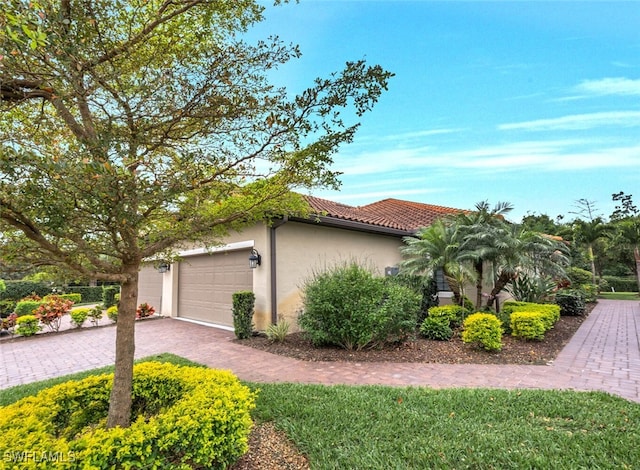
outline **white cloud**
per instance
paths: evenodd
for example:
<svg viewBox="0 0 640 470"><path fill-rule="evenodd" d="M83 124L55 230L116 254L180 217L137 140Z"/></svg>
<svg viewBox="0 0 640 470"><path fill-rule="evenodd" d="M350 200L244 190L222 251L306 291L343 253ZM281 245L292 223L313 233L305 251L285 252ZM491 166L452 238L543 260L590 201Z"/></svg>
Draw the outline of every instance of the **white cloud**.
<svg viewBox="0 0 640 470"><path fill-rule="evenodd" d="M585 93L591 95L596 95L600 96L609 95L634 96L640 96L640 79L631 79L620 77L616 77L614 78L605 78L597 80L585 80L575 87L575 90L580 93Z"/></svg>
<svg viewBox="0 0 640 470"><path fill-rule="evenodd" d="M640 112L636 111L615 111L611 112L605 112L565 116L557 118L545 119L513 123L502 124L498 126L498 130L517 130L538 131L561 130L584 130L607 126L632 127L640 126Z"/></svg>

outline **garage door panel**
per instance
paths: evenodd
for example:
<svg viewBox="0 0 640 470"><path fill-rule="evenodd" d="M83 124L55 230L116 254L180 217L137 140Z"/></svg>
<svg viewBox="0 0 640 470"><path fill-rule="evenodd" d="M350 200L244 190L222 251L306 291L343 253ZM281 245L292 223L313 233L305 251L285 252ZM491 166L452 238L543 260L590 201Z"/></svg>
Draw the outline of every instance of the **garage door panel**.
<svg viewBox="0 0 640 470"><path fill-rule="evenodd" d="M248 265L249 251L244 250L235 252L189 257L179 264L179 281L178 316L191 319L229 326L233 326L232 309L232 293L241 290L252 290L253 285L252 272Z"/></svg>

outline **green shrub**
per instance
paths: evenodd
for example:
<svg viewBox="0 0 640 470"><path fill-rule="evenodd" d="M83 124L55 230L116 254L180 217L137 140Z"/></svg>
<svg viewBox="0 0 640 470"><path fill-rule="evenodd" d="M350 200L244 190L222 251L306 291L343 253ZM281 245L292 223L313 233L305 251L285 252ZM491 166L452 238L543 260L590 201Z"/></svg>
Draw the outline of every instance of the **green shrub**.
<svg viewBox="0 0 640 470"><path fill-rule="evenodd" d="M75 325L79 329L84 323L87 320L90 309L88 308L77 308L70 312L71 323Z"/></svg>
<svg viewBox="0 0 640 470"><path fill-rule="evenodd" d="M505 309L503 305L503 309L493 314L498 318L501 323L502 329L505 334L512 334L511 327L511 315L514 311L507 309Z"/></svg>
<svg viewBox="0 0 640 470"><path fill-rule="evenodd" d="M438 317L447 319L450 326L455 327L461 325L464 320L469 314L469 310L464 307L457 305L446 305L442 306L433 307L428 310L428 317Z"/></svg>
<svg viewBox="0 0 640 470"><path fill-rule="evenodd" d="M534 302L541 302L550 298L557 286L556 282L549 277L537 276L530 276L525 273L519 273L517 277L508 285L506 289L513 297L519 301Z"/></svg>
<svg viewBox="0 0 640 470"><path fill-rule="evenodd" d="M555 302L560 308L560 314L567 316L579 316L584 314L586 309L584 295L581 291L575 290L561 290L556 293Z"/></svg>
<svg viewBox="0 0 640 470"><path fill-rule="evenodd" d="M286 320L282 319L275 324L269 325L265 331L265 334L268 340L272 342L284 342L288 333L290 325Z"/></svg>
<svg viewBox="0 0 640 470"><path fill-rule="evenodd" d="M446 316L427 316L420 327L420 332L425 338L433 340L446 341L450 339L453 335L453 331L450 326L450 323Z"/></svg>
<svg viewBox="0 0 640 470"><path fill-rule="evenodd" d="M317 273L303 285L303 311L299 318L299 324L314 345L334 345L350 350L378 346L386 342L402 339L415 332L417 318L420 307L420 296L410 289L396 283L387 282L384 278L374 276L369 270L354 263L334 267L324 272Z"/></svg>
<svg viewBox="0 0 640 470"><path fill-rule="evenodd" d="M18 301L30 295L34 294L43 297L51 293L51 288L49 284L41 282L25 281L5 281L6 289L4 292L0 292L0 299Z"/></svg>
<svg viewBox="0 0 640 470"><path fill-rule="evenodd" d="M475 313L466 318L463 323L462 342L477 344L486 350L491 351L499 351L502 347L502 336L503 332L500 321L495 315L488 313Z"/></svg>
<svg viewBox="0 0 640 470"><path fill-rule="evenodd" d="M584 301L587 303L593 303L597 301L598 291L598 286L592 283L588 283L584 284L581 284L574 289L582 292Z"/></svg>
<svg viewBox="0 0 640 470"><path fill-rule="evenodd" d="M42 301L28 300L23 300L16 303L15 312L19 317L25 315L33 315L35 310L42 304Z"/></svg>
<svg viewBox="0 0 640 470"><path fill-rule="evenodd" d="M637 279L634 277L605 276L604 276L603 278L607 283L609 290L613 289L614 291L619 292L638 292L638 286Z"/></svg>
<svg viewBox="0 0 640 470"><path fill-rule="evenodd" d="M571 267L565 270L566 274L570 281L572 285L580 285L590 283L593 281L593 276L591 272L587 270L575 267Z"/></svg>
<svg viewBox="0 0 640 470"><path fill-rule="evenodd" d="M15 330L17 334L24 336L33 336L38 332L42 330L42 328L39 324L38 318L33 315L24 315L18 317L16 321L16 326Z"/></svg>
<svg viewBox="0 0 640 470"><path fill-rule="evenodd" d="M105 286L103 290L103 305L105 309L107 309L112 306L117 304L116 297L117 293L118 295L120 291L120 286Z"/></svg>
<svg viewBox="0 0 640 470"><path fill-rule="evenodd" d="M531 340L542 340L547 329L540 312L536 311L516 311L511 314L511 328L513 336Z"/></svg>
<svg viewBox="0 0 640 470"><path fill-rule="evenodd" d="M105 424L113 378L112 374L89 377L80 381L68 382L55 386L3 408L0 414L0 456L18 449L27 449L37 455L73 456L72 460L54 468L180 468L227 468L248 450L248 437L251 427L250 410L254 408L255 395L230 372L149 362L134 366L132 423L130 427L106 429Z"/></svg>
<svg viewBox="0 0 640 470"><path fill-rule="evenodd" d="M106 311L107 317L114 323L118 322L117 321L118 313L118 308L116 305L109 307Z"/></svg>
<svg viewBox="0 0 640 470"><path fill-rule="evenodd" d="M95 306L95 307L91 309L88 313L88 317L94 326L98 326L99 322L99 321L103 316L103 311L101 307L99 306Z"/></svg>
<svg viewBox="0 0 640 470"><path fill-rule="evenodd" d="M8 316L13 313L14 313L16 305L16 302L12 300L0 300L0 318L3 318Z"/></svg>
<svg viewBox="0 0 640 470"><path fill-rule="evenodd" d="M255 300L255 294L250 291L239 291L232 294L232 301L233 305L232 309L235 335L239 339L247 339L252 335L253 325L253 319Z"/></svg>

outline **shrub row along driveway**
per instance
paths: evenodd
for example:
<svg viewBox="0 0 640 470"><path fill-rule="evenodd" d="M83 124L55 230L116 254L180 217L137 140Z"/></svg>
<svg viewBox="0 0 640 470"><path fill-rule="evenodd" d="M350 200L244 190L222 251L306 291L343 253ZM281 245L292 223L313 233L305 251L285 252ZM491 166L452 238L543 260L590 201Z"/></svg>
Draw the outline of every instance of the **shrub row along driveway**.
<svg viewBox="0 0 640 470"><path fill-rule="evenodd" d="M360 363L306 362L276 355L231 343L235 336L231 332L171 319L148 320L137 323L136 340L136 358L167 352L182 356L215 368L230 369L243 380L259 382L291 382L333 384L370 384L431 386L435 388L466 387L565 389L606 391L640 403L640 304L635 301L601 300L591 314L551 366L510 365ZM66 333L45 335L35 338L4 341L0 345L0 389L111 364L114 360L115 327L109 326Z"/></svg>

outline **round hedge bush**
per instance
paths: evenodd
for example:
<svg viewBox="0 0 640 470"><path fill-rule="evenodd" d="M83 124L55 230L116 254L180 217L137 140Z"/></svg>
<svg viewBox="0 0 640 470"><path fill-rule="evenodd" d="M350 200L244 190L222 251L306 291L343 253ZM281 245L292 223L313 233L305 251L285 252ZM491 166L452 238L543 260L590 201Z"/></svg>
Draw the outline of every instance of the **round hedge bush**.
<svg viewBox="0 0 640 470"><path fill-rule="evenodd" d="M113 375L107 374L61 384L0 409L0 452L6 464L21 457L20 451L29 452L16 468L50 468L55 459L55 469L106 468L151 468L164 469L225 468L234 462L248 450L248 437L252 423L249 411L254 407L255 395L230 372L152 362L147 362L134 366L132 425L128 428L105 428Z"/></svg>

